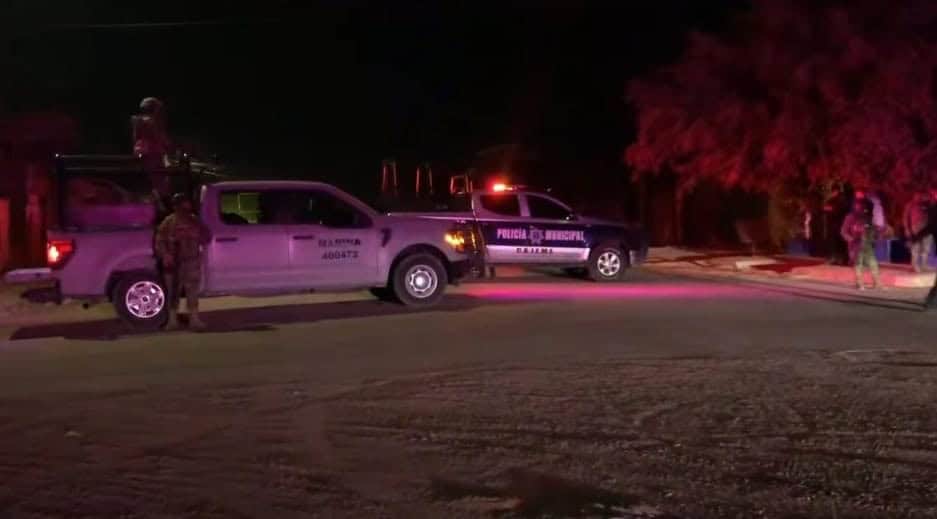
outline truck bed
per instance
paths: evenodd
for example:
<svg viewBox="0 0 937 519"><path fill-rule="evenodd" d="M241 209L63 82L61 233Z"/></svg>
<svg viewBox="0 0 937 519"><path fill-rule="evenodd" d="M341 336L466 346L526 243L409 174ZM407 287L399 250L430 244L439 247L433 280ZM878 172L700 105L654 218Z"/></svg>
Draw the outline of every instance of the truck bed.
<svg viewBox="0 0 937 519"><path fill-rule="evenodd" d="M139 270L156 271L156 263L153 251L154 228L150 227L142 227L135 229L122 229L74 232L63 230L48 230L48 239L53 242L63 240L71 241L76 251L60 270L54 270L53 275L59 282L62 293L72 296L106 296L107 281L112 272ZM107 270L101 266L108 266Z"/></svg>

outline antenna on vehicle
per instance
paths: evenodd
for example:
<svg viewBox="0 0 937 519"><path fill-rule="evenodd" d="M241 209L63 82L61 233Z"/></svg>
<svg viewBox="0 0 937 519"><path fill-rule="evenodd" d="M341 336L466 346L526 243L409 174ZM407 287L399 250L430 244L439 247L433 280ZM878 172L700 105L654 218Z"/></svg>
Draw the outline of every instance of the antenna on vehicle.
<svg viewBox="0 0 937 519"><path fill-rule="evenodd" d="M391 193L396 196L398 192L398 181L396 161L392 159L386 159L382 161L381 180L381 193L386 194Z"/></svg>

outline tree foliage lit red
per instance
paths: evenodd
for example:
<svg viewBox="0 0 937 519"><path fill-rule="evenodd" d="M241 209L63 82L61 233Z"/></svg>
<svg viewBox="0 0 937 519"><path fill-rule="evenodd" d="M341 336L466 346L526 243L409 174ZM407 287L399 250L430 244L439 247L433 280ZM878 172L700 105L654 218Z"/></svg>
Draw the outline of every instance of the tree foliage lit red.
<svg viewBox="0 0 937 519"><path fill-rule="evenodd" d="M724 185L768 192L783 185L805 189L835 180L878 189L897 197L937 182L937 4L928 0L847 0L840 2L801 0L760 0L722 36L692 33L684 53L676 63L661 68L629 84L628 95L637 112L638 138L626 151L626 160L638 174L671 171L677 175L684 189L705 178Z"/></svg>

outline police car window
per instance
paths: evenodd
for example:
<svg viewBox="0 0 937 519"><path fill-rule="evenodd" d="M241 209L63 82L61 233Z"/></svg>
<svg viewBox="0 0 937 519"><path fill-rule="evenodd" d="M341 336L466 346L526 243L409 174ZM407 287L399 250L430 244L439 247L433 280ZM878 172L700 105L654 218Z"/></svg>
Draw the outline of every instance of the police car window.
<svg viewBox="0 0 937 519"><path fill-rule="evenodd" d="M555 202L546 198L538 196L527 196L527 200L530 216L534 218L551 219L559 220L560 219L566 219L570 214L570 210Z"/></svg>
<svg viewBox="0 0 937 519"><path fill-rule="evenodd" d="M335 228L365 228L370 226L370 220L365 214L339 198L329 193L321 191L307 191L298 193L296 209L296 224L312 224Z"/></svg>
<svg viewBox="0 0 937 519"><path fill-rule="evenodd" d="M485 210L498 215L507 216L520 216L520 205L517 195L511 194L495 194L491 195L480 195L480 203Z"/></svg>

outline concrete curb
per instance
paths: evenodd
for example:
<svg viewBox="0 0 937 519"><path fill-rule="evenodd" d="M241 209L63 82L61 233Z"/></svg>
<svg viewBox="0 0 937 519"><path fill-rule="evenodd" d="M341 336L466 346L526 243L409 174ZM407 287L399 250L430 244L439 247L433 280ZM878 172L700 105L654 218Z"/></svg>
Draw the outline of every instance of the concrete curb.
<svg viewBox="0 0 937 519"><path fill-rule="evenodd" d="M853 268L821 264L795 266L797 261L803 261L804 258L793 256L775 256L721 255L713 253L712 257L702 258L668 260L664 258L652 259L644 264L650 267L671 268L681 266L710 269L714 271L745 273L769 277L787 277L804 281L812 281L823 284L836 285L853 288ZM914 273L905 265L882 263L880 267L884 283L889 287L900 289L918 289L933 287L935 280L935 273ZM788 257L794 263L788 272L777 272L767 269L756 269L760 266L782 265Z"/></svg>
<svg viewBox="0 0 937 519"><path fill-rule="evenodd" d="M786 289L795 295L801 291L807 292L807 296L835 297L840 300L854 301L865 303L899 303L903 309L921 309L925 290L917 288L906 288L883 291L858 291L853 287L840 284L819 282L811 280L793 279L787 276L771 272L766 274L761 273L692 268L655 266L645 266L648 271L664 274L681 276L693 279L700 279L717 282L729 281L760 287L770 287Z"/></svg>

